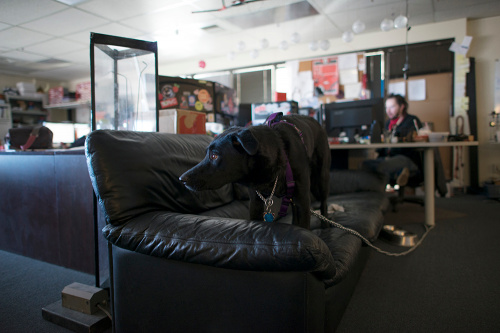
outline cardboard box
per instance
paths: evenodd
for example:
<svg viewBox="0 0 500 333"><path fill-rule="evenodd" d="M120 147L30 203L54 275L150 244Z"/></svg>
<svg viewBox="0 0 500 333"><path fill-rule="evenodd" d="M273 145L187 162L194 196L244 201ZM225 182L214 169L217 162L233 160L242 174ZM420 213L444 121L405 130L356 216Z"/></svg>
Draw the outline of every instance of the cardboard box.
<svg viewBox="0 0 500 333"><path fill-rule="evenodd" d="M90 101L91 99L91 82L84 82L82 83L78 83L76 86L75 95L75 99L78 101Z"/></svg>
<svg viewBox="0 0 500 333"><path fill-rule="evenodd" d="M217 114L236 117L238 113L238 107L236 91L233 89L218 83L204 80L188 79L177 77L159 76L159 99L160 109L164 109L177 108L208 113L209 121L214 121L214 115Z"/></svg>
<svg viewBox="0 0 500 333"><path fill-rule="evenodd" d="M160 109L166 109L177 108L185 110L189 110L203 112L212 112L214 109L214 83L210 81L190 79L185 79L178 77L159 76L159 99Z"/></svg>
<svg viewBox="0 0 500 333"><path fill-rule="evenodd" d="M206 113L180 109L167 109L159 111L159 131L164 133L185 134L206 134Z"/></svg>

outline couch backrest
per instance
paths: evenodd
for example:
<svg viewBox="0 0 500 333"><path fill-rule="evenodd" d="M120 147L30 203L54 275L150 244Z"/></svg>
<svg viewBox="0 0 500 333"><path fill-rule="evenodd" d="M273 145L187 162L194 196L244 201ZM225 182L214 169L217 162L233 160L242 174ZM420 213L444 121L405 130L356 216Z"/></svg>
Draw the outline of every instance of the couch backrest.
<svg viewBox="0 0 500 333"><path fill-rule="evenodd" d="M119 225L132 218L144 213L157 210L165 210L183 213L197 213L217 207L233 201L233 192L231 183L215 191L193 192L185 188L178 178L182 174L203 159L205 155L206 148L212 139L205 135L180 135L160 133L104 130L97 130L88 135L86 142L86 153L88 169L94 189L100 204L104 211L106 221L114 225Z"/></svg>

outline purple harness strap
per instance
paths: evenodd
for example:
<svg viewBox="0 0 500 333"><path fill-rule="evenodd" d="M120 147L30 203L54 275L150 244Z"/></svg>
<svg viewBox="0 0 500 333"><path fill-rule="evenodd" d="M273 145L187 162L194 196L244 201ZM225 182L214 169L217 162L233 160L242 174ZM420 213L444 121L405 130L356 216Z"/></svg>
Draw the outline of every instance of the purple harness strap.
<svg viewBox="0 0 500 333"><path fill-rule="evenodd" d="M288 158L285 153L286 163L286 191L285 195L282 200L281 206L278 215L282 217L286 216L289 204L291 203L294 191L295 183L293 176L293 174ZM299 135L303 143L306 148L304 140L302 133L295 125L288 122L284 120L282 120L283 114L282 112L277 112L269 116L266 121L267 126L271 128L280 123L286 124L293 127Z"/></svg>

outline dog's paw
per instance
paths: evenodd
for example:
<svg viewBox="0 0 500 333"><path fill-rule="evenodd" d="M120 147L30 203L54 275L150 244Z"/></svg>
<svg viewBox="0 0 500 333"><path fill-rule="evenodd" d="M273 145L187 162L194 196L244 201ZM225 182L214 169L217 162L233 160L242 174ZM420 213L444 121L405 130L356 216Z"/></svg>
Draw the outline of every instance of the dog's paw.
<svg viewBox="0 0 500 333"><path fill-rule="evenodd" d="M334 203L331 203L328 207L328 214L331 214L337 211L344 212L344 207Z"/></svg>

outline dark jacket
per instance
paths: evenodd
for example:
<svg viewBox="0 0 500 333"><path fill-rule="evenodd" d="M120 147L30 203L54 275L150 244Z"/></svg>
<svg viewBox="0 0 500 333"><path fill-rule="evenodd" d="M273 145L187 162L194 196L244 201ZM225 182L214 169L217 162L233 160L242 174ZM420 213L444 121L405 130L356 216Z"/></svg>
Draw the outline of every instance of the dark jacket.
<svg viewBox="0 0 500 333"><path fill-rule="evenodd" d="M418 128L422 128L422 124L419 118L413 115L407 114L401 123L392 129L395 137L397 137L400 142L404 140L406 141L407 137L412 135L416 130L414 120L417 122ZM380 157L393 156L400 155L404 155L408 157L422 170L423 166L421 152L418 151L412 148L391 148L389 149L380 149L377 151ZM387 120L385 127L386 131L388 131L390 120Z"/></svg>

